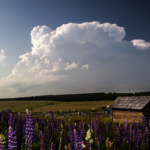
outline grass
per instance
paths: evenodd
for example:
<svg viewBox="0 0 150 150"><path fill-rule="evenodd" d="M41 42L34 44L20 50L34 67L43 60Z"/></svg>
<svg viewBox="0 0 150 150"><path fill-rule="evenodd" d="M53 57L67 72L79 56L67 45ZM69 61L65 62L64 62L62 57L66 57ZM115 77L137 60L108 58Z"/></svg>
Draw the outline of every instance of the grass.
<svg viewBox="0 0 150 150"><path fill-rule="evenodd" d="M48 101L1 101L0 104L0 112L4 111L7 112L9 108L10 109L11 109L15 116L17 112L20 112L24 117L26 114L25 110L28 109L31 113L32 114L38 115L42 114L49 113L49 110L52 110L53 114L62 114L63 112L76 111L82 112L85 111L89 113L85 116L76 116L78 115L70 116L57 116L54 118L61 120L66 120L70 119L70 121L74 120L78 122L80 120L85 120L86 117L86 121L91 120L91 119L94 120L94 119L95 118L90 116L91 112L104 113L104 112L105 111L101 110L96 111L96 110L111 104L114 101L92 101L92 104L91 101L83 102L66 102ZM100 115L100 120L107 121L112 121L112 118L107 118ZM38 118L43 118L43 116L38 116ZM50 116L44 116L44 118L48 118ZM94 109L94 110L92 109L93 107Z"/></svg>
<svg viewBox="0 0 150 150"><path fill-rule="evenodd" d="M0 112L4 111L8 111L8 109L12 109L13 114L14 113L19 112L22 114L25 114L25 110L28 109L30 110L31 114L34 113L39 113L44 112L49 113L49 110L52 110L52 112L57 113L59 113L61 108L61 112L63 112L72 111L74 108L74 111L91 111L94 106L94 110L99 109L102 107L106 107L106 106L111 104L114 101L98 101L76 102L65 102L47 101L1 101L0 104Z"/></svg>
<svg viewBox="0 0 150 150"><path fill-rule="evenodd" d="M22 112L23 108L26 107L27 110L28 108L31 113L32 111L31 115L33 112L42 113L49 113L49 110L52 110L53 114L55 113L60 114L60 109L61 111L61 112L68 111L87 111L87 115L83 116L76 116L78 115L69 116L63 115L65 116L56 116L55 119L58 120L58 125L62 119L62 121L64 121L67 126L70 125L71 122L79 123L81 120L83 124L86 124L88 122L95 121L97 118L98 117L101 123L104 122L106 123L107 122L111 123L112 121L112 117L104 117L103 115L95 116L96 117L91 116L91 113L95 111L96 112L100 113L104 113L104 111L96 111L96 110L111 104L114 101L103 101L101 102L93 101L91 106L91 102L58 102L52 101L54 102L42 101L38 102L34 101L27 101L14 103L16 101L7 101L5 102L3 102L3 108L2 105L0 107L1 111L8 111L8 109L12 109L13 111L13 113ZM39 120L41 117L42 119L47 118L46 120L49 122L48 120L50 120L50 116L38 116ZM114 120L114 121L113 125L117 125L118 127L118 123ZM112 140L114 135L111 136L111 142ZM14 114L14 118L15 116L17 114ZM122 122L125 123L123 120ZM32 108L32 110L29 109ZM94 109L94 110L92 109L93 107ZM119 123L120 125L121 123L121 122ZM131 124L130 122L129 125ZM48 108L48 112L47 110ZM7 106L6 104L7 103ZM5 106L7 107L4 107ZM19 111L20 110L22 111ZM58 142L57 143L58 145Z"/></svg>
<svg viewBox="0 0 150 150"><path fill-rule="evenodd" d="M75 111L85 111L89 113L90 114L91 112L104 113L103 109L102 111L98 110L97 112L97 109L99 109L102 107L106 107L106 106L111 104L113 101L99 101L75 102L66 102L48 101L1 101L0 104L0 112L4 111L7 112L9 108L10 109L11 109L14 114L16 114L18 112L24 116L26 112L25 111L27 108L31 113L32 114L38 115L42 114L49 113L49 110L52 110L53 114L60 114L64 112ZM82 120L83 118L83 116L65 116L65 118L75 118L75 120ZM109 121L111 120L112 122L112 118L107 118L100 115L100 120ZM57 119L59 119L63 120L64 118L64 116L58 116ZM87 116L88 120L91 118L88 114ZM39 118L42 118L42 116L39 116ZM132 122L128 121L130 125L130 123ZM113 111L110 108L111 112ZM115 122L122 123L117 121ZM114 122L116 121L115 120L113 120ZM92 109L93 107L94 109L94 110ZM93 119L95 118L93 117L92 117ZM47 117L49 116L44 116ZM124 122L123 120L122 122Z"/></svg>

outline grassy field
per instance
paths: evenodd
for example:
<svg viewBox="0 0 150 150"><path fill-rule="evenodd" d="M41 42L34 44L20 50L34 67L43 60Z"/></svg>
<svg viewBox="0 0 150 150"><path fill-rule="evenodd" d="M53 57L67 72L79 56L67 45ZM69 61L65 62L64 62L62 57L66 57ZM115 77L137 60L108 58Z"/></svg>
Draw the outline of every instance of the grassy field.
<svg viewBox="0 0 150 150"><path fill-rule="evenodd" d="M92 149L95 148L95 144L97 141L97 139L102 139L103 136L105 140L104 142L103 140L104 149L108 148L106 141L106 138L109 137L109 142L114 143L114 148L116 145L116 143L111 141L116 141L115 135L117 134L113 129L117 130L120 125L120 121L119 124L115 121L112 122L112 116L99 115L93 116L91 112L88 111L92 111L93 111L92 107L96 111L97 109L99 110L95 112L105 112L102 110L100 111L101 107L107 107L107 105L109 105L114 101L106 101L78 102L66 102L46 101L2 101L4 102L0 102L0 112L3 111L8 111L8 109L11 109L13 113L24 113L23 116L25 116L25 112L27 108L31 114L35 112L40 113L40 112L47 113L51 110L53 114L61 111L62 112L73 111L87 111L87 115L82 115L84 116L77 115L69 116L65 115L59 116L55 115L54 118L56 127L55 129L59 131L62 127L62 125L64 129L66 129L73 123L76 127L80 121L84 127L88 125L92 128L92 133L90 130L90 132L92 136L88 137L91 138L94 142L95 143L90 145L92 145ZM50 134L49 133L48 127L51 127L48 123L52 122L51 118L52 117L43 115L39 116L34 115L33 119L36 120L38 116L38 119L43 119L42 124L38 121L36 121L36 126L34 123L34 129L33 129L36 136L37 136L38 134L40 140L41 135L40 134L43 132L46 138L47 139L48 139ZM54 139L49 140L49 141L53 140L55 144L61 146L60 150L64 146L62 140L60 140L60 135L56 132L55 131L52 136L56 138ZM7 126L9 122L7 121L2 121L0 128L2 134L6 137L8 136L6 131L5 131ZM102 136L97 135L96 133L94 137L94 133L98 132L91 126L98 124L97 124L97 120L101 126L103 128L101 128L104 133L100 134ZM67 135L74 133L69 130L65 130L59 134L63 134L62 138L67 137L67 141L70 137ZM127 137L123 135L122 134L122 138L120 135L121 143L120 141L122 148L119 149L127 149L127 145L122 143L122 141ZM40 147L40 145L41 141L39 140L38 143L34 141L34 146L36 146ZM26 121L26 117L22 117L24 123L25 121L24 127L28 122ZM124 121L123 122L123 127L122 125L123 132L126 131ZM18 123L17 115L14 114L16 124L17 123ZM51 143L46 142L47 148L50 144ZM109 122L109 128L106 127L108 127L106 123L107 122ZM136 128L134 132L134 124L133 126L133 132L134 134L136 130ZM22 141L22 148L25 144L24 141L23 143ZM24 139L25 137L25 129L23 133L24 133ZM82 130L83 133L88 132ZM85 142L84 140L84 144L87 144L86 140ZM86 139L84 135L83 139L87 140ZM140 123L141 128L142 128L142 124ZM128 125L130 126L130 124L128 121ZM129 131L127 130L127 133L131 132ZM43 130L40 132L41 128ZM75 134L76 130L74 128ZM134 136L137 139L136 135ZM41 126L40 128L37 126ZM54 125L54 120L53 123ZM95 137L97 138L92 138Z"/></svg>
<svg viewBox="0 0 150 150"><path fill-rule="evenodd" d="M65 102L47 101L1 101L0 104L0 112L4 111L7 112L9 108L10 109L11 109L15 116L19 111L24 117L26 114L26 109L28 109L31 114L37 116L35 115L40 115L43 113L49 113L50 109L53 113L54 114L60 114L60 109L62 114L64 112L75 111L80 111L78 112L84 111L88 112L93 111L92 107L98 113L104 113L104 110L100 110L101 108L102 107L106 107L112 103L114 101L96 101L88 102L90 101L84 102ZM90 115L82 116L66 116L66 114L64 118L64 116L58 116L54 117L55 119L64 120L67 122L68 118L70 121L74 120L78 122L80 120L87 120L85 121L93 120L96 118L94 117L90 117ZM106 118L101 115L100 114L99 119L102 121L106 120L104 121L110 120L110 118ZM38 116L39 119L45 118L49 118L50 120L50 116ZM99 110L97 110L98 108Z"/></svg>
<svg viewBox="0 0 150 150"><path fill-rule="evenodd" d="M45 113L49 113L49 112L51 109L53 113L60 112L61 109L61 112L73 111L74 108L74 111L86 111L93 110L92 108L94 108L94 110L98 109L100 109L102 107L106 107L106 106L111 104L114 101L96 101L88 102L90 101L84 102L65 102L47 101L1 101L0 104L0 112L3 111L8 111L9 108L10 110L11 108L12 112L16 112L25 113L27 108L32 114L33 112L38 113L42 112Z"/></svg>

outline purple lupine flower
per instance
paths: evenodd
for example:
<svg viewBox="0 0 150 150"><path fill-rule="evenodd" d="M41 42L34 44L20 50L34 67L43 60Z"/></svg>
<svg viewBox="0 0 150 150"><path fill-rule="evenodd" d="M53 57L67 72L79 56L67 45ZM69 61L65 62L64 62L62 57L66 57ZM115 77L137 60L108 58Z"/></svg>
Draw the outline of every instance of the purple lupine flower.
<svg viewBox="0 0 150 150"><path fill-rule="evenodd" d="M8 150L17 149L17 137L14 135L16 134L15 127L14 118L12 114L13 113L10 113L9 118L9 122L8 137Z"/></svg>
<svg viewBox="0 0 150 150"><path fill-rule="evenodd" d="M134 135L134 145L136 150L137 148L137 125L135 121L134 123L134 132L133 130L134 134L133 137Z"/></svg>
<svg viewBox="0 0 150 150"><path fill-rule="evenodd" d="M40 132L41 136L41 139L40 150L45 150L45 139L43 134L41 130Z"/></svg>
<svg viewBox="0 0 150 150"><path fill-rule="evenodd" d="M148 141L147 143L148 139L147 127L147 123L146 116L145 118L143 114L142 118L143 126L144 137L143 138L144 144L144 148L147 149L148 149Z"/></svg>
<svg viewBox="0 0 150 150"><path fill-rule="evenodd" d="M140 150L140 147L142 143L142 140L140 127L138 122L137 121L137 126L138 138L137 145L138 143L137 148L139 150Z"/></svg>
<svg viewBox="0 0 150 150"><path fill-rule="evenodd" d="M101 149L102 147L105 143L102 131L104 130L100 129L99 132L99 144Z"/></svg>
<svg viewBox="0 0 150 150"><path fill-rule="evenodd" d="M75 150L77 149L77 140L76 129L74 129L74 146Z"/></svg>
<svg viewBox="0 0 150 150"><path fill-rule="evenodd" d="M130 130L128 138L129 136L128 140L129 138L129 146L130 148L132 144L133 146L133 135L132 124L130 124Z"/></svg>
<svg viewBox="0 0 150 150"><path fill-rule="evenodd" d="M77 144L77 139L76 130L74 134L75 124L73 120L72 124L72 128L71 128L73 136L74 141L73 139L74 143L73 141L74 145L73 143L74 146L74 150L76 148Z"/></svg>
<svg viewBox="0 0 150 150"><path fill-rule="evenodd" d="M79 123L79 129L78 127L77 133L78 145L78 150L81 150L81 137L82 139L81 135L82 137L81 132L81 125Z"/></svg>
<svg viewBox="0 0 150 150"><path fill-rule="evenodd" d="M74 140L72 131L71 126L70 124L69 127L69 133L70 141L71 149L74 149L74 143L73 145Z"/></svg>
<svg viewBox="0 0 150 150"><path fill-rule="evenodd" d="M99 117L97 115L97 133L99 133L99 127L100 123L99 125L100 120L99 122Z"/></svg>
<svg viewBox="0 0 150 150"><path fill-rule="evenodd" d="M49 111L50 113L51 122L52 126L52 130L54 127L54 117L52 111L51 110Z"/></svg>
<svg viewBox="0 0 150 150"><path fill-rule="evenodd" d="M128 119L126 119L125 123L124 134L123 143L125 146L128 139L127 135L128 123Z"/></svg>
<svg viewBox="0 0 150 150"><path fill-rule="evenodd" d="M26 124L25 139L25 147L26 149L30 147L31 147L31 150L32 150L32 146L33 132L33 121L30 114L29 113L27 108L26 111Z"/></svg>
<svg viewBox="0 0 150 150"><path fill-rule="evenodd" d="M123 139L124 146L127 140L127 135L128 123L128 119L126 119L125 123L124 136L124 141Z"/></svg>
<svg viewBox="0 0 150 150"><path fill-rule="evenodd" d="M23 126L22 117L20 115L20 111L18 115L20 116L18 116L17 125L18 123L17 129L18 127L17 132L17 149L20 150L21 150L21 146L23 134Z"/></svg>
<svg viewBox="0 0 150 150"><path fill-rule="evenodd" d="M97 134L95 134L95 149L98 149L98 143Z"/></svg>
<svg viewBox="0 0 150 150"><path fill-rule="evenodd" d="M84 135L82 122L80 122L79 125L79 130L81 141L83 140L85 143L85 135Z"/></svg>
<svg viewBox="0 0 150 150"><path fill-rule="evenodd" d="M120 125L118 130L118 127L117 129L115 141L116 147L120 148L119 147L120 141Z"/></svg>

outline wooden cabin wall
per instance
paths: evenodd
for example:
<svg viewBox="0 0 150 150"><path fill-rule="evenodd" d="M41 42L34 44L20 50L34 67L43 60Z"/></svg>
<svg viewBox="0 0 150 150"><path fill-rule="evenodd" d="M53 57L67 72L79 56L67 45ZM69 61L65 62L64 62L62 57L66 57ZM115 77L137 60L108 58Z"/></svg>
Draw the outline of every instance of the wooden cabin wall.
<svg viewBox="0 0 150 150"><path fill-rule="evenodd" d="M144 107L143 112L143 113L147 120L150 120L150 102L148 102L148 104Z"/></svg>
<svg viewBox="0 0 150 150"><path fill-rule="evenodd" d="M128 122L134 122L136 119L138 122L142 122L142 118L143 112L138 111L140 112L138 112L129 110L125 111L121 110L116 110L112 109L112 116L115 120L117 122L125 122L126 119L128 119Z"/></svg>

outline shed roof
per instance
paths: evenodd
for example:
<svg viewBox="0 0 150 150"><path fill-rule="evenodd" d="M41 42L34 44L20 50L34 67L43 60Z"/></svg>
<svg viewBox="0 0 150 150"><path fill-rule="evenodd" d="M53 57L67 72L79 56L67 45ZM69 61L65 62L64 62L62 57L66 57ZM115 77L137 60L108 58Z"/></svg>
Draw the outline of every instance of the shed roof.
<svg viewBox="0 0 150 150"><path fill-rule="evenodd" d="M122 97L117 97L115 100L109 107L110 108L126 109L141 110L147 105L150 100L150 96L126 96Z"/></svg>

